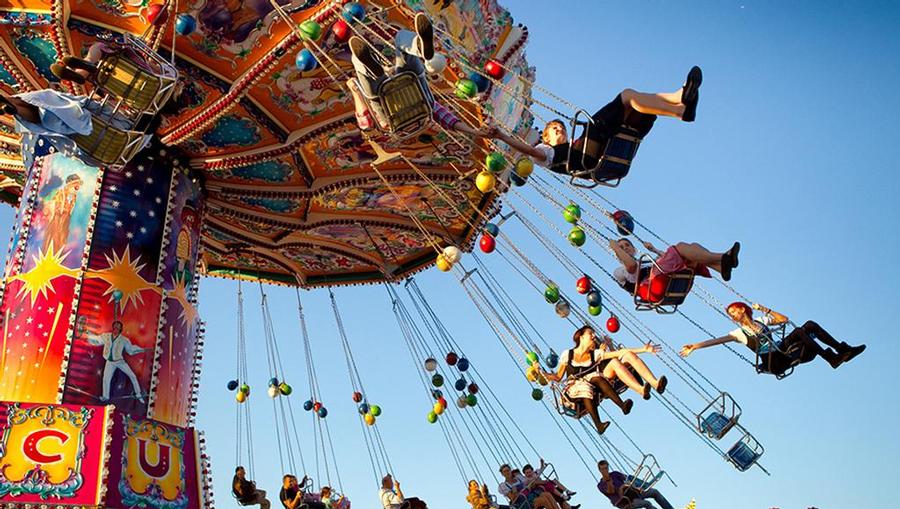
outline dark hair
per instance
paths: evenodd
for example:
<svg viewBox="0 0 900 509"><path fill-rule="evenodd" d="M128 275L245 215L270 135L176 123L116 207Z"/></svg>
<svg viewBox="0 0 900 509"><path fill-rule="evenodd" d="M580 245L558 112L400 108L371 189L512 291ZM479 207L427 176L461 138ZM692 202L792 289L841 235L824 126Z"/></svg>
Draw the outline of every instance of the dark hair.
<svg viewBox="0 0 900 509"><path fill-rule="evenodd" d="M605 466L609 466L608 462L605 460L600 460L598 463L598 468Z"/></svg>
<svg viewBox="0 0 900 509"><path fill-rule="evenodd" d="M292 474L285 474L283 477L283 481L286 480L290 479L294 477Z"/></svg>
<svg viewBox="0 0 900 509"><path fill-rule="evenodd" d="M235 474L236 473L240 470L245 468L242 466L237 466L235 470Z"/></svg>
<svg viewBox="0 0 900 509"><path fill-rule="evenodd" d="M627 242L631 245L633 246L634 245L632 241L629 239L625 237L622 237L616 240L617 243L623 241Z"/></svg>
<svg viewBox="0 0 900 509"><path fill-rule="evenodd" d="M522 467L523 472L525 470L534 470L533 466L531 464L527 464Z"/></svg>
<svg viewBox="0 0 900 509"><path fill-rule="evenodd" d="M507 463L503 463L499 468L500 472L501 471L505 468L511 468L509 464Z"/></svg>
<svg viewBox="0 0 900 509"><path fill-rule="evenodd" d="M576 346L578 346L580 341L580 337L588 330L594 331L594 328L589 325L585 325L576 330L573 336L573 340Z"/></svg>

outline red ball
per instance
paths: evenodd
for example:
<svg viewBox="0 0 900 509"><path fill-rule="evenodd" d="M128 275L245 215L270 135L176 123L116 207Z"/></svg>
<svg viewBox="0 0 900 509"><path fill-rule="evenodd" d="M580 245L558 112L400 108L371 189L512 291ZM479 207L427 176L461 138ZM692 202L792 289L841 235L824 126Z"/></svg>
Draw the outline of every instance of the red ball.
<svg viewBox="0 0 900 509"><path fill-rule="evenodd" d="M155 26L161 26L168 20L168 12L163 4L153 4L148 7L146 16L149 23Z"/></svg>
<svg viewBox="0 0 900 509"><path fill-rule="evenodd" d="M479 244L481 250L485 253L490 253L494 251L496 247L496 241L492 235L484 234L481 238Z"/></svg>
<svg viewBox="0 0 900 509"><path fill-rule="evenodd" d="M458 360L458 355L454 352L449 352L446 357L446 361L448 365L452 366L456 365L456 364Z"/></svg>
<svg viewBox="0 0 900 509"><path fill-rule="evenodd" d="M576 289L578 293L582 294L586 294L590 291L592 287L590 278L586 275L577 280L576 285Z"/></svg>
<svg viewBox="0 0 900 509"><path fill-rule="evenodd" d="M504 74L504 70L500 63L495 60L489 60L484 67L485 73L492 78L498 80L502 78Z"/></svg>
<svg viewBox="0 0 900 509"><path fill-rule="evenodd" d="M357 403L361 402L362 400L362 394L359 392L354 392L352 395L352 400Z"/></svg>
<svg viewBox="0 0 900 509"><path fill-rule="evenodd" d="M318 412L321 407L322 409L322 405L320 402L316 402L313 407L315 412Z"/></svg>
<svg viewBox="0 0 900 509"><path fill-rule="evenodd" d="M337 41L342 43L348 41L351 35L351 31L349 26L343 19L339 18L332 26L332 31Z"/></svg>
<svg viewBox="0 0 900 509"><path fill-rule="evenodd" d="M639 285L638 292L638 296L642 299L649 302L655 303L660 301L664 298L666 289L668 284L668 276L664 275L657 275L649 279L649 284L646 280Z"/></svg>
<svg viewBox="0 0 900 509"><path fill-rule="evenodd" d="M440 397L437 401L439 404L446 408L447 406L447 402L445 398L444 397Z"/></svg>
<svg viewBox="0 0 900 509"><path fill-rule="evenodd" d="M471 394L477 394L479 390L479 389L478 385L473 382L468 385L468 392Z"/></svg>
<svg viewBox="0 0 900 509"><path fill-rule="evenodd" d="M607 330L611 333L617 333L620 329L620 324L618 318L614 315L607 320L606 324Z"/></svg>

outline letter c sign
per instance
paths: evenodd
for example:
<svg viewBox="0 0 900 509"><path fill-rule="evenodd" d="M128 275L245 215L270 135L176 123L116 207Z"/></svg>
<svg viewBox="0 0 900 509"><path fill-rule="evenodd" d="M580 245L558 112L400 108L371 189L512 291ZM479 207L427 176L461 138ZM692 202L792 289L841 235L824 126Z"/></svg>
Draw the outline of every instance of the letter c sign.
<svg viewBox="0 0 900 509"><path fill-rule="evenodd" d="M29 434L26 438L23 444L23 453L27 458L35 463L46 464L58 462L64 458L59 454L44 454L39 450L39 446L43 440L56 439L61 446L66 443L70 438L67 434L55 429L42 429Z"/></svg>

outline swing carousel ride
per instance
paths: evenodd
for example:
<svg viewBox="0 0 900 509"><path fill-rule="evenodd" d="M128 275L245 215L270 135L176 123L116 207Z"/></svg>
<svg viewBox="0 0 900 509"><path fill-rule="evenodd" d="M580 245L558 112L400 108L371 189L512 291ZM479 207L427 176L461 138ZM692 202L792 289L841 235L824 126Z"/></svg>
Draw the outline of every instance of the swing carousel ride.
<svg viewBox="0 0 900 509"><path fill-rule="evenodd" d="M724 280L696 286L690 268L662 276L653 270L631 295L614 295L610 262L594 255L620 236L662 238L599 193L625 178L641 140L623 126L591 163L610 171L594 180L533 172L532 162L477 131L497 126L520 140L536 141L533 125L560 116L585 135L593 124L575 105L537 85L523 53L528 32L493 0L348 2L341 0L162 0L6 0L0 8L0 81L6 114L0 117L0 198L18 207L0 299L3 339L0 375L0 499L5 507L55 506L188 508L213 506L209 461L202 433L193 428L205 329L197 311L197 278L214 276L238 279L238 368L226 387L235 394L238 419L235 462L254 468L249 397L251 378L244 331L242 282L260 282L268 379L283 472L306 470L293 407L313 414L316 460L334 455L299 289L327 288L374 477L394 471L376 422L381 410L366 392L332 287L365 283L384 285L428 403L427 422L439 425L463 482L486 483L501 463L521 464L539 455L415 281L415 273L434 265L458 281L522 374L535 403L543 406L563 433L581 441L574 451L595 477L592 458L603 456L618 470L629 473L626 486L639 496L667 476L653 455L643 451L621 425L601 434L583 416L599 417L553 376L563 360L511 294L484 265L489 255L527 283L522 293L546 301L575 328L589 323L610 349L620 349L625 336L647 348L634 348L618 375L605 373L617 394L632 389L658 401L686 431L742 471L758 466L764 449L745 426L740 406L640 318L641 311L680 315L710 337L712 333L678 308L690 293L729 319L716 293L729 292L750 303ZM394 35L417 26L417 11L430 18L436 50L448 63L425 78L398 71L366 103L384 113L375 129L361 131L350 85L355 75L347 40L358 36L388 68L398 55ZM296 286L308 381L306 401L295 403L281 359L263 284ZM786 377L802 357L783 342L789 322L759 340L754 359L732 351L759 371ZM556 284L502 229L513 220L571 276L571 284ZM634 353L657 353L673 383L654 375ZM344 492L333 456L319 481ZM469 130L461 131L438 121L438 103ZM775 350L790 361L781 370L770 365Z"/></svg>

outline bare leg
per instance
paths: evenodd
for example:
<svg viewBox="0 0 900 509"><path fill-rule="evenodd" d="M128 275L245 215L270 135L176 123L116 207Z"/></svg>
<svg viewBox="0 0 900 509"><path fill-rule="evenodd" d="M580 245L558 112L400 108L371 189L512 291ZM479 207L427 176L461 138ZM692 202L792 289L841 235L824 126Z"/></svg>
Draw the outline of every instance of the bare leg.
<svg viewBox="0 0 900 509"><path fill-rule="evenodd" d="M617 378L624 383L631 389L643 396L644 392L644 387L619 360L613 358L604 369L603 374L607 379Z"/></svg>
<svg viewBox="0 0 900 509"><path fill-rule="evenodd" d="M667 95L665 99L661 94L653 94L643 93L630 89L624 89L621 94L622 100L624 104L641 113L652 115L668 116L673 117L680 118L684 112L684 105L678 103L674 104L666 99L671 99L671 95Z"/></svg>
<svg viewBox="0 0 900 509"><path fill-rule="evenodd" d="M560 509L559 505L553 497L549 493L545 492L539 496L535 499L534 506L539 507L546 509Z"/></svg>
<svg viewBox="0 0 900 509"><path fill-rule="evenodd" d="M12 96L8 96L4 94L0 94L0 103L4 103L15 109L15 113L14 114L22 119L35 124L40 124L41 122L39 109L36 107L18 98Z"/></svg>
<svg viewBox="0 0 900 509"><path fill-rule="evenodd" d="M690 243L680 242L674 246L681 256L686 260L690 262L705 265L721 273L721 261L724 253L714 253L697 243Z"/></svg>
<svg viewBox="0 0 900 509"><path fill-rule="evenodd" d="M658 93L657 95L665 101L674 104L681 104L682 102L683 87L677 90L677 91L669 93Z"/></svg>
<svg viewBox="0 0 900 509"><path fill-rule="evenodd" d="M622 361L626 365L631 367L647 382L655 389L658 389L659 381L654 375L641 358L632 352L628 352L623 356Z"/></svg>

